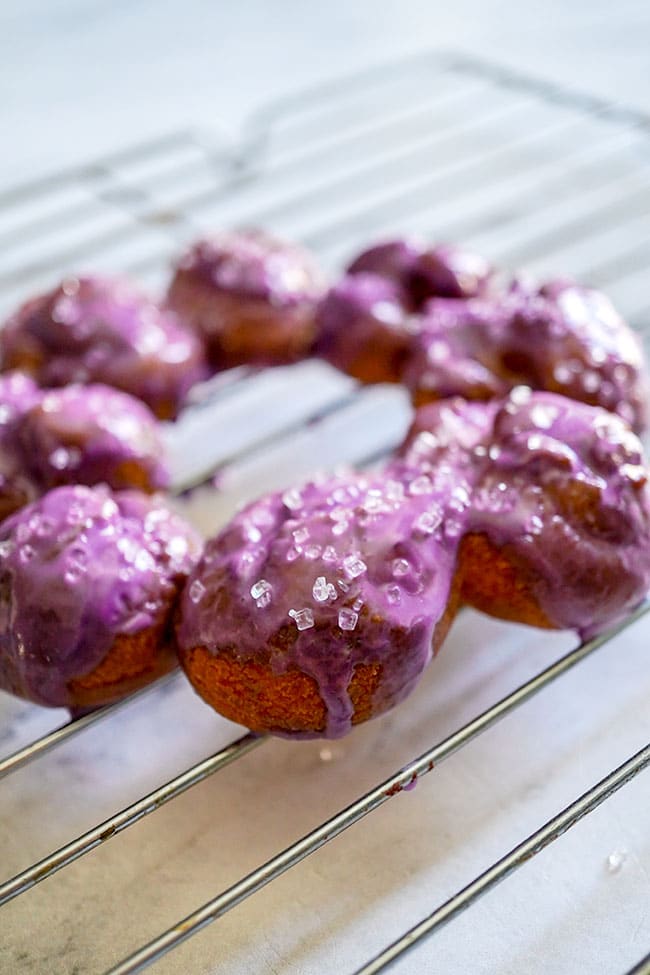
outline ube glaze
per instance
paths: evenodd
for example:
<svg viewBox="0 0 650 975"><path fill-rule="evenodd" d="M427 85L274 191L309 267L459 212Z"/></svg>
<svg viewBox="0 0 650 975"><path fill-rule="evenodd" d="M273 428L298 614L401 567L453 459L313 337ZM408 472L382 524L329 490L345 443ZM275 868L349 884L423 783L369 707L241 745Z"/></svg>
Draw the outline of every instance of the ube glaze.
<svg viewBox="0 0 650 975"><path fill-rule="evenodd" d="M43 705L64 706L71 704L69 682L92 672L105 658L119 635L134 636L154 628L163 629L169 624L179 586L197 560L201 544L195 532L160 500L134 492L112 493L105 487L90 488L78 486L57 488L7 519L0 527L0 688Z"/></svg>
<svg viewBox="0 0 650 975"><path fill-rule="evenodd" d="M551 627L576 629L585 636L618 619L640 602L650 588L650 490L647 483L647 471L639 440L621 418L602 409L574 402L561 396L518 387L496 413L487 455L483 458L467 519L466 532L485 536L495 548L505 551L521 571ZM478 590L495 570L488 566L478 567ZM490 613L489 602L479 594L479 607ZM471 601L476 601L464 590L463 595Z"/></svg>
<svg viewBox="0 0 650 975"><path fill-rule="evenodd" d="M0 350L4 369L22 369L32 375L41 386L63 386L69 383L101 382L128 392L147 403L157 416L166 419L176 416L192 386L207 376L202 345L196 335L184 328L172 313L163 311L125 279L89 276L66 279L54 290L28 301L10 318L0 333Z"/></svg>
<svg viewBox="0 0 650 975"><path fill-rule="evenodd" d="M371 272L379 275L397 284L405 295L408 306L413 310L421 308L425 301L435 296L441 297L465 299L478 296L487 290L492 280L493 268L485 258L462 247L446 244L427 246L415 238L399 238L378 243L358 255L348 266L348 273L353 274Z"/></svg>
<svg viewBox="0 0 650 975"><path fill-rule="evenodd" d="M219 233L195 243L178 262L167 298L168 304L205 340L213 366L220 369L246 363L271 365L297 361L310 353L314 337L314 310L325 286L322 275L309 254L302 249L257 230L240 230Z"/></svg>
<svg viewBox="0 0 650 975"><path fill-rule="evenodd" d="M41 492L59 485L72 483L91 485L105 482L114 489L136 488L150 492L167 488L171 476L164 461L164 448L158 422L144 403L118 390L99 384L74 385L45 392L17 422L9 442L26 474L31 477Z"/></svg>
<svg viewBox="0 0 650 975"><path fill-rule="evenodd" d="M523 383L536 389L547 390L618 413L638 432L647 424L649 391L640 341L602 293L567 282L550 282L540 288L515 282L508 293L464 301L436 298L427 304L419 333L413 339L411 355L402 379L412 391L416 404L457 394L469 398L487 399L505 395L512 387Z"/></svg>

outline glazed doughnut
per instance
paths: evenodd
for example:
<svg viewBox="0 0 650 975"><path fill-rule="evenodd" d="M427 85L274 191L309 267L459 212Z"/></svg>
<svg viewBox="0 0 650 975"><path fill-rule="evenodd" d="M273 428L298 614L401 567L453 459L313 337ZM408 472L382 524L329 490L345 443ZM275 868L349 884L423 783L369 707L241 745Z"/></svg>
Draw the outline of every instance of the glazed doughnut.
<svg viewBox="0 0 650 975"><path fill-rule="evenodd" d="M168 305L205 340L212 364L218 370L241 364L273 365L298 361L310 353L315 334L314 317L315 306L323 291L323 279L311 257L301 249L257 230L240 230L221 233L197 242L179 259L167 298Z"/></svg>
<svg viewBox="0 0 650 975"><path fill-rule="evenodd" d="M641 344L607 298L599 292L564 281L549 282L539 287L515 281L506 293L463 301L450 299L434 299L427 303L419 332L413 337L411 355L403 373L403 381L411 391L416 405L457 394L474 400L502 396L519 383L560 394L618 413L639 432L647 423L649 394Z"/></svg>
<svg viewBox="0 0 650 975"><path fill-rule="evenodd" d="M144 403L121 391L99 384L71 385L65 388L45 391L14 425L9 444L22 469L32 480L40 493L56 486L72 483L90 485L104 482L116 490L132 488L150 493L168 487L170 476L163 459L164 448L156 419Z"/></svg>
<svg viewBox="0 0 650 975"><path fill-rule="evenodd" d="M347 274L373 273L395 282L402 289L407 307L411 310L420 309L429 298L436 297L465 299L484 294L491 285L494 272L488 261L480 255L459 246L447 244L428 246L415 239L399 238L378 243L365 250L350 263L347 269Z"/></svg>
<svg viewBox="0 0 650 975"><path fill-rule="evenodd" d="M578 630L583 635L594 633L638 604L650 589L650 491L640 442L625 422L614 414L549 393L534 393L525 387L517 387L497 411L486 448L477 459L480 474L475 480L460 556L463 600L488 614L541 627Z"/></svg>
<svg viewBox="0 0 650 975"><path fill-rule="evenodd" d="M256 731L301 737L340 737L354 725L382 713L403 699L414 687L448 629L456 609L455 566L466 496L455 484L450 496L448 476L438 479L415 470L409 479L351 474L264 497L241 512L221 534L207 543L203 558L189 578L181 600L177 636L181 663L196 691L221 714Z"/></svg>
<svg viewBox="0 0 650 975"><path fill-rule="evenodd" d="M202 345L197 336L181 325L172 313L163 311L125 279L94 276L66 279L54 290L28 301L9 320L0 333L0 352L3 370L19 369L31 374L42 387L53 387L75 382L88 383L97 382L116 387L144 401L160 419L169 419L176 416L192 386L207 376Z"/></svg>
<svg viewBox="0 0 650 975"><path fill-rule="evenodd" d="M345 275L327 293L318 308L316 319L317 337L314 352L333 365L363 382L401 382L407 363L410 359L414 338L420 328L419 312L427 301L435 295L464 299L481 294L487 290L492 278L492 268L483 258L458 247L443 245L427 248L414 240L398 239L378 244L361 253L349 266Z"/></svg>
<svg viewBox="0 0 650 975"><path fill-rule="evenodd" d="M345 276L330 289L318 308L316 318L317 336L314 352L337 368L365 383L400 382L411 351L414 330L418 327L415 317L408 313L405 297L400 285L389 278L370 272L360 272Z"/></svg>
<svg viewBox="0 0 650 975"><path fill-rule="evenodd" d="M83 709L109 703L147 683L175 666L171 621L179 588L200 553L200 542L193 530L161 501L135 492L112 493L105 487L58 487L0 524L0 688L43 705Z"/></svg>

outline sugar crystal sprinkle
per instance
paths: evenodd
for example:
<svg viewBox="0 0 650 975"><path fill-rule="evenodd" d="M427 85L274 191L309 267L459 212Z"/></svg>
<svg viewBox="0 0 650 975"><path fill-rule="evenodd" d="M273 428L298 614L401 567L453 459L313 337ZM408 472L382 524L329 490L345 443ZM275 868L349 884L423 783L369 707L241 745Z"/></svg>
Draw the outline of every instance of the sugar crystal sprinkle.
<svg viewBox="0 0 650 975"><path fill-rule="evenodd" d="M420 475L411 482L409 486L409 493L412 495L421 495L430 493L432 489L432 484L430 478L426 475Z"/></svg>
<svg viewBox="0 0 650 975"><path fill-rule="evenodd" d="M341 630L348 631L352 631L355 629L358 619L358 613L351 609L347 608L343 608L339 611L338 618L338 623Z"/></svg>
<svg viewBox="0 0 650 975"><path fill-rule="evenodd" d="M363 574L367 569L366 565L357 555L350 555L343 559L343 563L342 563L345 574L351 579L355 578Z"/></svg>
<svg viewBox="0 0 650 975"><path fill-rule="evenodd" d="M419 534L427 536L433 534L440 523L441 519L432 513L425 511L418 516L414 523L414 531Z"/></svg>
<svg viewBox="0 0 650 975"><path fill-rule="evenodd" d="M398 558L393 561L392 565L393 575L396 577L400 577L406 575L408 572L410 567L408 561L402 558Z"/></svg>
<svg viewBox="0 0 650 975"><path fill-rule="evenodd" d="M330 587L325 577L323 576L318 576L313 585L312 592L314 599L318 602L326 602L330 597Z"/></svg>
<svg viewBox="0 0 650 975"><path fill-rule="evenodd" d="M387 588L386 593L387 598L389 603L393 605L399 605L401 601L401 592L398 586L392 585Z"/></svg>
<svg viewBox="0 0 650 975"><path fill-rule="evenodd" d="M188 591L191 602L195 604L199 603L205 593L205 587L200 580L196 579L191 584Z"/></svg>
<svg viewBox="0 0 650 975"><path fill-rule="evenodd" d="M282 500L285 506L291 510L298 510L302 505L302 498L300 492L294 488L285 492L282 496Z"/></svg>
<svg viewBox="0 0 650 975"><path fill-rule="evenodd" d="M270 593L272 588L270 583L264 579L260 579L251 586L250 593L253 598L257 600L265 594Z"/></svg>
<svg viewBox="0 0 650 975"><path fill-rule="evenodd" d="M294 621L298 630L301 631L314 627L314 618L312 610L307 607L298 610L290 609L288 614Z"/></svg>

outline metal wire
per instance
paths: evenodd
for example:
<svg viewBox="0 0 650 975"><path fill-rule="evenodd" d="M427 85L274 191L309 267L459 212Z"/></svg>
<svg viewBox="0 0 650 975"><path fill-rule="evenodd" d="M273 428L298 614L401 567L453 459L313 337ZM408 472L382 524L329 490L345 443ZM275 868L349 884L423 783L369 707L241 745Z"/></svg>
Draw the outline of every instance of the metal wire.
<svg viewBox="0 0 650 975"><path fill-rule="evenodd" d="M650 975L650 954L649 954L644 958L627 973L627 975Z"/></svg>
<svg viewBox="0 0 650 975"><path fill-rule="evenodd" d="M176 675L170 674L152 683L115 703L88 713L72 720L26 745L0 760L0 779L26 765L35 759L41 757L55 747L64 743L77 734L98 722L116 713L154 690L168 684Z"/></svg>
<svg viewBox="0 0 650 975"><path fill-rule="evenodd" d="M168 782L45 858L0 886L0 906L28 890L85 854L98 847L187 790L248 753L261 744L265 738L249 733L188 769Z"/></svg>
<svg viewBox="0 0 650 975"><path fill-rule="evenodd" d="M633 756L532 834L465 887L367 963L355 971L354 975L374 975L389 968L422 940L448 923L565 833L584 817L650 765L650 743Z"/></svg>
<svg viewBox="0 0 650 975"><path fill-rule="evenodd" d="M499 721L582 660L650 611L650 598L625 620L570 652L457 731L424 753L356 801L192 913L108 971L105 975L129 975L142 970L241 903L405 789Z"/></svg>

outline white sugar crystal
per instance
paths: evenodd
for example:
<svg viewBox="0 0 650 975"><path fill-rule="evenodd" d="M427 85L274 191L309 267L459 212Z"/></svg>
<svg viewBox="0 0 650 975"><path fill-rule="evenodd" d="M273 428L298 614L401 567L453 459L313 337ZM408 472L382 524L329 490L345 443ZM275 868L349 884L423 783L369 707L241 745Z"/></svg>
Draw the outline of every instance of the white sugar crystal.
<svg viewBox="0 0 650 975"><path fill-rule="evenodd" d="M354 602L352 607L356 612L360 611L364 604L364 603L363 599L359 598L357 598Z"/></svg>
<svg viewBox="0 0 650 975"><path fill-rule="evenodd" d="M350 588L350 584L342 579L337 579L337 583L342 592L347 592Z"/></svg>
<svg viewBox="0 0 650 975"><path fill-rule="evenodd" d="M408 561L402 558L398 558L393 561L392 565L393 575L397 577L401 577L408 573L410 567Z"/></svg>
<svg viewBox="0 0 650 975"><path fill-rule="evenodd" d="M298 547L308 540L309 536L309 532L307 528L303 526L293 531L292 534L294 540L294 544Z"/></svg>
<svg viewBox="0 0 650 975"><path fill-rule="evenodd" d="M312 560L318 559L321 555L321 546L314 544L305 547L304 554L307 559Z"/></svg>
<svg viewBox="0 0 650 975"><path fill-rule="evenodd" d="M29 562L33 558L35 554L35 550L32 546L28 544L24 544L19 550L19 557L22 562Z"/></svg>
<svg viewBox="0 0 650 975"><path fill-rule="evenodd" d="M191 602L195 604L199 603L205 593L205 586L197 579L191 583L188 591Z"/></svg>
<svg viewBox="0 0 650 975"><path fill-rule="evenodd" d="M348 578L353 579L363 574L367 569L366 565L357 555L350 555L343 559L343 568Z"/></svg>
<svg viewBox="0 0 650 975"><path fill-rule="evenodd" d="M313 585L312 591L314 599L318 602L326 602L330 597L330 586L324 576L318 576Z"/></svg>
<svg viewBox="0 0 650 975"><path fill-rule="evenodd" d="M291 510L298 510L302 505L302 497L300 493L297 489L291 489L282 494L282 501L287 508Z"/></svg>
<svg viewBox="0 0 650 975"><path fill-rule="evenodd" d="M393 501L401 501L404 497L404 487L402 483L394 480L390 480L386 482L384 492L386 497Z"/></svg>
<svg viewBox="0 0 650 975"><path fill-rule="evenodd" d="M338 618L338 624L341 629L347 631L351 631L355 629L358 619L358 613L351 609L347 608L343 608L339 611Z"/></svg>
<svg viewBox="0 0 650 975"><path fill-rule="evenodd" d="M345 521L338 521L333 525L332 531L334 535L341 535L345 533L348 529L348 523Z"/></svg>
<svg viewBox="0 0 650 975"><path fill-rule="evenodd" d="M344 504L348 502L349 498L349 493L348 488L344 487L338 487L333 491L332 497L334 501L340 504Z"/></svg>
<svg viewBox="0 0 650 975"><path fill-rule="evenodd" d="M13 547L13 543L8 539L0 542L0 558L4 558L11 554Z"/></svg>
<svg viewBox="0 0 650 975"><path fill-rule="evenodd" d="M298 610L291 609L288 614L294 621L299 631L305 630L314 627L314 618L312 610L307 607Z"/></svg>
<svg viewBox="0 0 650 975"><path fill-rule="evenodd" d="M261 541L262 536L260 529L253 525L249 525L246 529L245 533L247 540L248 540L254 543Z"/></svg>
<svg viewBox="0 0 650 975"><path fill-rule="evenodd" d="M426 475L420 475L411 482L409 486L409 493L416 496L430 493L432 489L432 484L430 478Z"/></svg>
<svg viewBox="0 0 650 975"><path fill-rule="evenodd" d="M266 579L260 579L251 586L250 591L250 595L257 601L266 597L268 597L265 606L270 600L272 589L271 585Z"/></svg>
<svg viewBox="0 0 650 975"><path fill-rule="evenodd" d="M425 511L418 516L414 523L414 530L418 533L427 536L433 534L440 523L441 518L428 511Z"/></svg>
<svg viewBox="0 0 650 975"><path fill-rule="evenodd" d="M331 510L329 514L330 519L335 522L342 521L346 521L348 516L348 509L341 507L336 507Z"/></svg>
<svg viewBox="0 0 650 975"><path fill-rule="evenodd" d="M401 604L401 592L398 586L392 585L387 588L386 593L387 598L389 603L396 605Z"/></svg>
<svg viewBox="0 0 650 975"><path fill-rule="evenodd" d="M328 562L334 562L337 558L337 554L335 549L331 546L327 546L322 553L322 557L323 561Z"/></svg>
<svg viewBox="0 0 650 975"><path fill-rule="evenodd" d="M449 518L445 523L444 528L445 536L450 539L459 537L462 533L463 529L463 525L459 522L451 518Z"/></svg>

